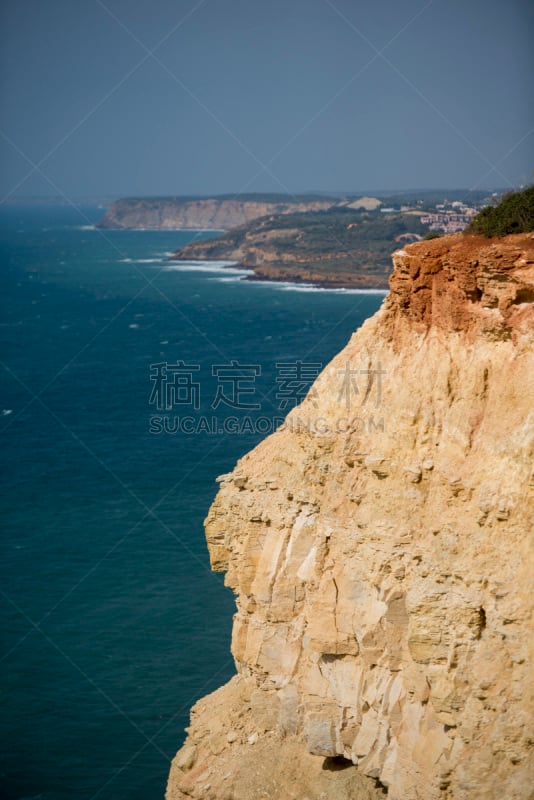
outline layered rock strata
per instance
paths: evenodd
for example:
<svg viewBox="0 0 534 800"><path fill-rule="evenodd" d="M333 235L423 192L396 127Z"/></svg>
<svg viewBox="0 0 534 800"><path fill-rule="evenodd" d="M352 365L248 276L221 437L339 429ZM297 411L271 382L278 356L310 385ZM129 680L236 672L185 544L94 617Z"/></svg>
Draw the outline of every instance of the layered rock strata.
<svg viewBox="0 0 534 800"><path fill-rule="evenodd" d="M336 204L335 200L324 199L294 200L290 198L286 202L249 199L245 196L233 198L126 198L113 202L97 226L101 228L152 229L178 230L183 229L204 229L224 230L245 224L264 215L326 210Z"/></svg>
<svg viewBox="0 0 534 800"><path fill-rule="evenodd" d="M205 523L212 568L223 572L237 599L232 645L238 676L193 708L188 738L173 762L166 798L342 800L387 797L393 800L523 800L533 797L533 665L534 377L534 236L525 234L494 241L459 235L415 244L395 253L391 290L380 311L362 327L319 377L303 404L290 412L285 427L264 441L221 480L220 490Z"/></svg>

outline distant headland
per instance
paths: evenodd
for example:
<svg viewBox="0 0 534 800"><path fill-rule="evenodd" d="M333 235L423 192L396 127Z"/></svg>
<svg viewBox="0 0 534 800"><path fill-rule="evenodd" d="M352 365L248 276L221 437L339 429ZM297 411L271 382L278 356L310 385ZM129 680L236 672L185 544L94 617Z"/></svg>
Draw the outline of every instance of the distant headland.
<svg viewBox="0 0 534 800"><path fill-rule="evenodd" d="M177 250L171 258L175 260L232 260L251 272L249 280L287 281L336 288L387 289L391 265L390 252L406 244L430 236L462 230L482 207L492 200L486 191L469 191L460 189L353 195L317 194L288 195L268 194L225 195L210 197L178 197L124 198L112 202L97 227L111 229L209 230L220 232L216 237L193 242Z"/></svg>

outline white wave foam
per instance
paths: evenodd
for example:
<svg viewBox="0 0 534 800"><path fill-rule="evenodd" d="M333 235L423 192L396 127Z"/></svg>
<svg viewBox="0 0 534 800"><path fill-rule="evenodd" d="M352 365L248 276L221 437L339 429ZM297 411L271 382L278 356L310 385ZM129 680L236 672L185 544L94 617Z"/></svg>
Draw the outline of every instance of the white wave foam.
<svg viewBox="0 0 534 800"><path fill-rule="evenodd" d="M238 275L243 276L250 275L251 271L233 266L238 262L232 261L188 261L186 262L175 262L165 267L165 271L201 272L210 273L223 273L226 275Z"/></svg>
<svg viewBox="0 0 534 800"><path fill-rule="evenodd" d="M246 274L238 275L233 275L229 277L219 277L209 278L208 280L224 283L233 283L242 282L250 272L246 271L242 271ZM227 270L233 273L233 270ZM237 273L237 270L234 271Z"/></svg>
<svg viewBox="0 0 534 800"><path fill-rule="evenodd" d="M160 258L148 258L144 259L134 258L122 258L124 259L119 259L119 263L135 263L139 264L160 263L166 263L166 259Z"/></svg>
<svg viewBox="0 0 534 800"><path fill-rule="evenodd" d="M352 289L328 287L322 287L310 285L293 284L289 284L282 287L287 291L314 292L324 292L344 294L367 295L386 295L389 290L381 289Z"/></svg>
<svg viewBox="0 0 534 800"><path fill-rule="evenodd" d="M296 284L291 282L283 281L257 280L253 280L255 281L250 281L251 285L268 288L281 289L302 288L306 290L310 289L312 291L315 287L311 284Z"/></svg>
<svg viewBox="0 0 534 800"><path fill-rule="evenodd" d="M173 261L173 265L180 266L182 265L187 266L202 266L227 267L235 265L239 262L236 261L228 260L177 260Z"/></svg>
<svg viewBox="0 0 534 800"><path fill-rule="evenodd" d="M323 292L339 294L368 295L386 295L389 291L385 289L353 289L330 287L322 287L307 283L295 283L283 281L256 280L248 282L248 285L288 291L303 292ZM241 281L243 278L217 278L216 280L223 282ZM247 271L247 276L251 273Z"/></svg>

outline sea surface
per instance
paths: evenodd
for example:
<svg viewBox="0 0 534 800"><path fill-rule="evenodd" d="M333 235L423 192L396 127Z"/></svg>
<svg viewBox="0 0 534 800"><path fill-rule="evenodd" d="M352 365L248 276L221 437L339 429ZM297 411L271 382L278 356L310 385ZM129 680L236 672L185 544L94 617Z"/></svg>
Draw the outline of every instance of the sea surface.
<svg viewBox="0 0 534 800"><path fill-rule="evenodd" d="M104 212L94 207L4 208L0 213L2 287L0 419L3 467L1 509L2 694L0 796L6 800L163 800L170 760L182 742L190 708L195 700L225 683L235 671L229 648L234 601L221 576L210 571L202 524L216 491L215 477L231 470L237 459L252 448L305 391L314 373L344 346L353 331L379 307L383 296L248 282L240 272L217 265L169 265L166 254L196 237L210 237L211 232L97 231L90 226Z"/></svg>

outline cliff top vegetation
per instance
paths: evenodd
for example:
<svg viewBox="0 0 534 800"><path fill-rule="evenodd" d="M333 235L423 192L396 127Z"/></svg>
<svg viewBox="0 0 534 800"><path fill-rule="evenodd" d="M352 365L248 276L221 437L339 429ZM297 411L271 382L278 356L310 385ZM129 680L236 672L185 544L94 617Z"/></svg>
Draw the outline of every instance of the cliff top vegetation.
<svg viewBox="0 0 534 800"><path fill-rule="evenodd" d="M466 229L466 233L478 233L487 236L504 236L510 234L534 231L534 185L524 190L505 194L497 205L490 205L483 208Z"/></svg>

